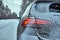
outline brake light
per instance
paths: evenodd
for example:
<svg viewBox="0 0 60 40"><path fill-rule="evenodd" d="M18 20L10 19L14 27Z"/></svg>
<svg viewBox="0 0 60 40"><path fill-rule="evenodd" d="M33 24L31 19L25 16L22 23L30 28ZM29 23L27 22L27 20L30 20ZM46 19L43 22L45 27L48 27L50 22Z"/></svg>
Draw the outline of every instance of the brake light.
<svg viewBox="0 0 60 40"><path fill-rule="evenodd" d="M46 20L36 20L36 23L39 24L51 24L50 21Z"/></svg>
<svg viewBox="0 0 60 40"><path fill-rule="evenodd" d="M31 18L27 18L23 21L22 26L25 26L29 23L35 23L35 21L33 20L36 20Z"/></svg>
<svg viewBox="0 0 60 40"><path fill-rule="evenodd" d="M51 22L46 20L40 20L31 18L27 18L23 21L22 26L26 26L28 23L31 24L29 23L34 24L51 24Z"/></svg>

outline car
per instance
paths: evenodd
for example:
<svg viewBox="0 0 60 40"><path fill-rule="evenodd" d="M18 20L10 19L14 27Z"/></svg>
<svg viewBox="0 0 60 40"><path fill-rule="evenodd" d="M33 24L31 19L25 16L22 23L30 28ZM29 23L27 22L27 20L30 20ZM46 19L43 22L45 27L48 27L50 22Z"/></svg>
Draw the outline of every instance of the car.
<svg viewBox="0 0 60 40"><path fill-rule="evenodd" d="M59 32L60 28L60 21L59 23L60 19L60 3L58 2L50 2L46 1L48 2L41 1L43 2L39 1L35 1L37 2L32 2L27 8L23 15L22 14L20 25L22 27L26 29L22 31L24 32L21 33L19 29L18 34L18 40L60 40L60 35L59 37L60 31Z"/></svg>

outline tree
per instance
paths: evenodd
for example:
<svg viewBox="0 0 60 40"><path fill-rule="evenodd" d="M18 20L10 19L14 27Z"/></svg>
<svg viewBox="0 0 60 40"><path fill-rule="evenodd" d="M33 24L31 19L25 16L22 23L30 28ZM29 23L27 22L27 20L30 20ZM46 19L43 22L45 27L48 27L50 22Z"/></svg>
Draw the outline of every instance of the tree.
<svg viewBox="0 0 60 40"><path fill-rule="evenodd" d="M13 17L14 18L18 18L16 13L14 11L12 15Z"/></svg>
<svg viewBox="0 0 60 40"><path fill-rule="evenodd" d="M2 4L2 0L0 0L0 7Z"/></svg>
<svg viewBox="0 0 60 40"><path fill-rule="evenodd" d="M19 14L20 16L21 17L24 12L29 4L35 0L22 0L21 10Z"/></svg>
<svg viewBox="0 0 60 40"><path fill-rule="evenodd" d="M10 15L11 11L6 4L5 10L8 15L9 13Z"/></svg>
<svg viewBox="0 0 60 40"><path fill-rule="evenodd" d="M2 0L0 0L0 18L5 18L6 14L5 16L4 10L4 6Z"/></svg>
<svg viewBox="0 0 60 40"><path fill-rule="evenodd" d="M9 20L10 19L14 19L18 18L17 14L14 12L8 15Z"/></svg>

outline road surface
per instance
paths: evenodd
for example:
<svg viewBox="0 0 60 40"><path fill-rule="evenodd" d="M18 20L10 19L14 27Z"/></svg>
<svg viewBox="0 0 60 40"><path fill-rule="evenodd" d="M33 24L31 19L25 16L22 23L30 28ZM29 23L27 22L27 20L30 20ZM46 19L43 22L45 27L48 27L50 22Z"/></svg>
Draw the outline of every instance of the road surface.
<svg viewBox="0 0 60 40"><path fill-rule="evenodd" d="M19 21L20 20L14 19L7 20L9 19L5 20L0 20L0 40L16 40L17 38L17 28Z"/></svg>

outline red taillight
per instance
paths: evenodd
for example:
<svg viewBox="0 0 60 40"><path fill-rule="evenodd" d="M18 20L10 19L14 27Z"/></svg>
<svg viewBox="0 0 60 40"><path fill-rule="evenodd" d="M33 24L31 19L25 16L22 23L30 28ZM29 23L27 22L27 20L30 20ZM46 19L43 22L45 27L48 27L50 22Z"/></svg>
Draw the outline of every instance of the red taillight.
<svg viewBox="0 0 60 40"><path fill-rule="evenodd" d="M51 24L50 21L46 20L36 20L37 24Z"/></svg>
<svg viewBox="0 0 60 40"><path fill-rule="evenodd" d="M31 18L27 18L23 21L22 26L25 26L29 23L35 23L34 19L35 20L36 19Z"/></svg>
<svg viewBox="0 0 60 40"><path fill-rule="evenodd" d="M40 20L31 18L27 18L23 21L22 26L26 26L28 23L31 24L29 23L34 24L51 24L51 22L46 20Z"/></svg>
<svg viewBox="0 0 60 40"><path fill-rule="evenodd" d="M28 18L27 18L23 21L22 26L26 26L29 22Z"/></svg>

